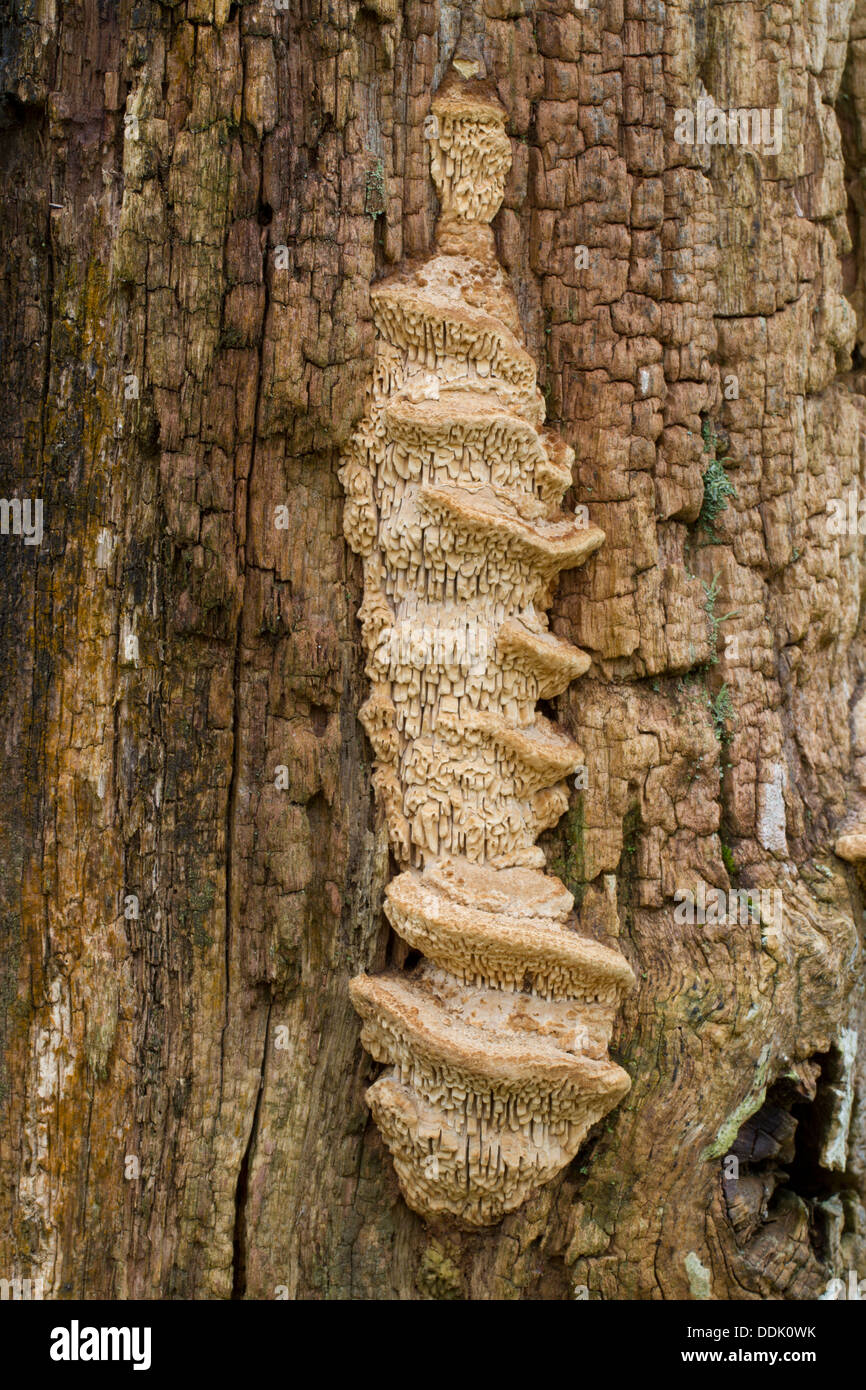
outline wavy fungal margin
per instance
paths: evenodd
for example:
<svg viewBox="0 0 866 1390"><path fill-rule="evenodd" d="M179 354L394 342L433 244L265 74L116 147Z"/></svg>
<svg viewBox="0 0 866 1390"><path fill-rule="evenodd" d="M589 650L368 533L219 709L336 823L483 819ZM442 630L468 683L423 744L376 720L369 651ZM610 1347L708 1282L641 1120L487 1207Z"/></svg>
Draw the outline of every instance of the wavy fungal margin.
<svg viewBox="0 0 866 1390"><path fill-rule="evenodd" d="M452 72L433 100L428 124L432 175L442 204L435 254L419 268L386 280L372 291L378 350L365 413L342 462L347 540L364 561L364 597L360 612L371 692L360 713L376 756L374 783L384 803L393 853L403 869L386 891L386 913L394 929L422 958L411 971L356 977L349 986L367 1051L387 1068L366 1094L409 1206L424 1215L448 1215L473 1226L494 1223L570 1163L589 1129L624 1097L631 1081L606 1055L616 1009L635 978L623 956L569 926L574 899L559 880L547 874L536 840L568 807L566 776L583 761L580 748L535 708L588 669L592 658L550 632L545 615L559 570L583 564L605 538L559 509L571 478L572 450L543 426L544 406L506 275L497 261L490 223L501 203L511 159L505 112L487 84Z"/></svg>

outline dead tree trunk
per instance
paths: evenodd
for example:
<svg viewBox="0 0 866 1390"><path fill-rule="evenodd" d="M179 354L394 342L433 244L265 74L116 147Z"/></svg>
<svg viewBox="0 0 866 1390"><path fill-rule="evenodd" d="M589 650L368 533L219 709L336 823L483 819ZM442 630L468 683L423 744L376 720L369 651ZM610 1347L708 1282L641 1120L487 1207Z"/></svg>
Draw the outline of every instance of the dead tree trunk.
<svg viewBox="0 0 866 1390"><path fill-rule="evenodd" d="M2 46L2 695L0 847L0 1277L40 1279L52 1298L814 1298L851 1269L866 1276L860 935L866 819L864 420L862 172L866 164L866 3L655 5L633 0L386 0L242 4L10 0ZM592 669L549 710L585 752L565 817L542 837L548 867L575 896L583 934L614 939L638 980L619 1012L610 1055L632 1078L631 1093L592 1132L573 1162L518 1209L483 1231L409 1211L363 1095L379 1070L360 1046L349 978L408 963L381 910L393 866L359 709L369 691L358 619L363 570L344 540L339 461L362 414L374 356L371 286L431 253L438 210L423 125L461 37L471 32L506 116L512 165L493 229L553 428L576 451L570 509L584 505L606 544L557 589L551 628L593 656Z"/></svg>

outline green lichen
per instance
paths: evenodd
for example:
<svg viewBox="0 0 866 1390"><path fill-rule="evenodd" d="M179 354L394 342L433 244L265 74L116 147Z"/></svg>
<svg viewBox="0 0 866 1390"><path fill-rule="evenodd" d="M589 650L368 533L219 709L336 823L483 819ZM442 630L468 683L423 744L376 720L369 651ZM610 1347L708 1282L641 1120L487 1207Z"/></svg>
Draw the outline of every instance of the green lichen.
<svg viewBox="0 0 866 1390"><path fill-rule="evenodd" d="M730 741L731 732L727 725L735 719L735 713L730 690L727 684L723 684L718 692L711 702L710 707L715 737L720 744L724 746Z"/></svg>
<svg viewBox="0 0 866 1390"><path fill-rule="evenodd" d="M729 497L737 498L737 493L725 470L725 465L730 459L726 456L719 456L720 442L716 432L714 423L710 420L705 420L702 427L702 436L704 443L704 453L709 456L709 462L703 475L704 495L698 522L701 529L713 542L718 542L719 538L714 531L714 523L721 512L727 509Z"/></svg>
<svg viewBox="0 0 866 1390"><path fill-rule="evenodd" d="M686 1257L684 1263L689 1283L689 1288L693 1299L700 1300L710 1300L712 1296L712 1289L711 1272L701 1261L696 1252L690 1250Z"/></svg>
<svg viewBox="0 0 866 1390"><path fill-rule="evenodd" d="M560 826L560 832L562 836L562 853L550 864L551 872L559 877L574 897L578 906L582 900L585 889L585 810L583 793L579 793L575 805L569 811Z"/></svg>
<svg viewBox="0 0 866 1390"><path fill-rule="evenodd" d="M457 1251L451 1246L442 1244L434 1239L426 1248L423 1253L416 1278L416 1283L420 1292L429 1299L439 1301L453 1301L463 1299L464 1293L462 1273L456 1261Z"/></svg>
<svg viewBox="0 0 866 1390"><path fill-rule="evenodd" d="M383 159L378 157L372 169L368 171L366 178L365 197L365 213L374 219L384 213L386 208L386 199L384 169Z"/></svg>
<svg viewBox="0 0 866 1390"><path fill-rule="evenodd" d="M716 614L716 605L718 596L719 584L718 572L716 572L709 583L701 581L705 596L705 610L707 618L707 632L710 649L710 656L707 664L714 665L718 663L718 641L721 624L733 617L738 616L738 610L733 610L722 615Z"/></svg>
<svg viewBox="0 0 866 1390"><path fill-rule="evenodd" d="M752 1086L744 1099L724 1122L718 1131L714 1142L705 1149L701 1156L702 1162L723 1156L729 1151L745 1121L758 1111L764 1103L768 1082L770 1055L770 1045L765 1045L760 1054L757 1062Z"/></svg>

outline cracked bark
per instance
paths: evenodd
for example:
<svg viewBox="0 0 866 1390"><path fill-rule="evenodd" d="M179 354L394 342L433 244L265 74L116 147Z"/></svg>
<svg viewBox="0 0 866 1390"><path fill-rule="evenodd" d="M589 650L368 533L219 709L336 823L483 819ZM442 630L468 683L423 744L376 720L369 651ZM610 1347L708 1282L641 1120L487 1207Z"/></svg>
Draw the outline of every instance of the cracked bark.
<svg viewBox="0 0 866 1390"><path fill-rule="evenodd" d="M342 541L338 456L361 413L373 353L369 286L404 260L428 255L436 213L422 123L458 37L458 6L437 3L237 6L216 0L32 9L14 0L3 42L2 497L43 497L46 535L40 548L0 537L3 762L0 796L1 1274L41 1277L56 1297L228 1297L503 1298L815 1297L834 1272L863 1267L863 1107L855 1100L847 1166L822 1168L815 1131L830 1132L842 1030L863 1025L858 948L863 883L831 851L854 785L849 714L864 686L863 537L827 534L826 501L864 488L861 181L866 115L866 6L847 3L688 7L607 0L581 14L559 0L485 0L473 17L509 121L515 163L495 230L555 426L577 450L574 495L609 538L586 572L562 578L553 627L595 657L592 672L557 702L557 716L587 751L589 785L547 841L550 862L602 929L605 875L614 875L625 951L640 981L614 1038L634 1088L555 1184L487 1234L425 1225L406 1209L362 1096L376 1070L360 1049L347 979L403 957L380 912L389 871L384 823L370 796L370 753L355 716L366 690L357 622L361 569ZM702 84L722 107L784 107L786 136L780 156L677 146L672 111L695 105ZM674 893L700 879L720 889L782 886L786 914L780 931L674 923ZM736 493L708 536L701 525L708 424L724 444ZM735 710L719 743L712 711L724 683ZM735 1191L723 1168L727 1154L742 1160ZM712 586L722 626L713 663ZM574 246L589 247L589 269L574 271ZM278 505L291 506L288 532L272 524ZM842 294L862 320L854 339Z"/></svg>

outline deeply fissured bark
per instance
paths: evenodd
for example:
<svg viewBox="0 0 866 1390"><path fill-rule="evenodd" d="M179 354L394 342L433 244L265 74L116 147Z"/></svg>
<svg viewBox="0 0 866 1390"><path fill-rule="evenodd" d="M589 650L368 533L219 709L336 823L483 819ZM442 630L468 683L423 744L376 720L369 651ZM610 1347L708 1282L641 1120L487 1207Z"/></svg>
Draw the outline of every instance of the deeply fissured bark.
<svg viewBox="0 0 866 1390"><path fill-rule="evenodd" d="M357 710L365 691L359 632L360 571L343 540L337 458L360 414L372 359L371 284L401 261L428 255L436 213L422 124L455 47L461 16L452 4L230 5L223 0L32 6L14 3L3 50L2 496L44 499L43 544L2 536L2 704L0 1274L41 1277L52 1297L667 1298L816 1297L834 1273L863 1266L863 1107L855 1101L847 1166L827 1167L858 1016L860 882L831 851L853 785L848 714L864 683L863 537L829 531L827 501L863 493L863 378L853 310L863 310L859 179L866 140L866 5L652 4L611 0L578 12L565 1L488 0L471 16L509 122L514 164L495 231L555 426L577 452L574 497L608 536L602 552L560 585L552 626L594 656L594 670L558 701L558 716L587 752L587 785L547 844L550 866L578 895L583 928L603 932L611 886L639 988L624 1008L614 1043L634 1087L561 1178L487 1234L426 1226L405 1207L362 1095L375 1069L360 1049L348 978L401 957L380 913L388 850ZM708 93L721 108L783 109L781 151L677 143L673 118ZM778 921L677 923L674 896L705 884L782 893ZM705 503L710 463L736 490L709 521Z"/></svg>

